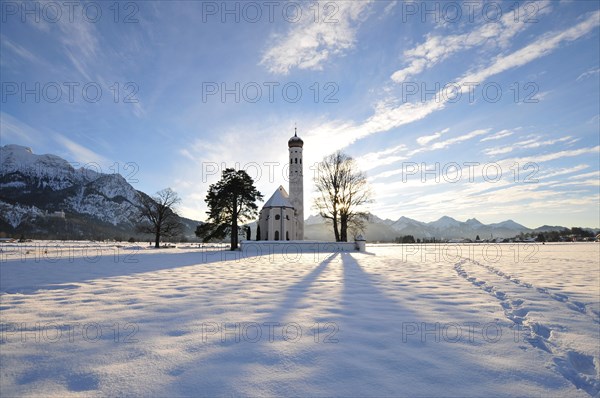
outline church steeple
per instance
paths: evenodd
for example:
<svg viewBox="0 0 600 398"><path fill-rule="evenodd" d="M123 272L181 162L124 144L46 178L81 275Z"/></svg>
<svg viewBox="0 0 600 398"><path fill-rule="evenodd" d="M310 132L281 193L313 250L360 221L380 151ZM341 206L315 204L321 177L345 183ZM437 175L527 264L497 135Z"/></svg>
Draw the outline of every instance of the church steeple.
<svg viewBox="0 0 600 398"><path fill-rule="evenodd" d="M295 209L297 222L295 240L304 240L304 225L303 202L303 140L297 136L297 129L295 126L294 131L294 136L289 139L288 143L290 164L289 165L289 199Z"/></svg>
<svg viewBox="0 0 600 398"><path fill-rule="evenodd" d="M294 136L289 139L288 143L288 147L298 147L302 148L303 146L303 140L297 136L297 130L295 126L294 131Z"/></svg>

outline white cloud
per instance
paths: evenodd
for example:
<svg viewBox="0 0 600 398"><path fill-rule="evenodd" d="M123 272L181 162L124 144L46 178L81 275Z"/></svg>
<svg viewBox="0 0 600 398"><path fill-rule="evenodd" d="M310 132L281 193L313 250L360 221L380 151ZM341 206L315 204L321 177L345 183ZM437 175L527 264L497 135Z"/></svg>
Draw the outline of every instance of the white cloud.
<svg viewBox="0 0 600 398"><path fill-rule="evenodd" d="M449 131L449 128L447 128L441 131L437 132L434 133L434 134L426 136L422 136L420 137L416 140L418 144L422 146L427 144L432 141L437 139Z"/></svg>
<svg viewBox="0 0 600 398"><path fill-rule="evenodd" d="M385 8L383 12L383 15L386 16L390 14L397 5L399 1L395 0L390 2L389 3Z"/></svg>
<svg viewBox="0 0 600 398"><path fill-rule="evenodd" d="M587 71L579 75L576 79L576 81L580 81L593 76L596 75L600 74L600 68L592 68Z"/></svg>
<svg viewBox="0 0 600 398"><path fill-rule="evenodd" d="M508 153L512 152L514 148L510 146L506 147L494 148L492 148L484 150L484 153L487 155L496 155Z"/></svg>
<svg viewBox="0 0 600 398"><path fill-rule="evenodd" d="M61 134L55 133L54 137L56 141L64 146L68 151L72 158L79 162L83 164L95 163L99 164L106 164L110 162L107 159L101 155L86 147L75 142Z"/></svg>
<svg viewBox="0 0 600 398"><path fill-rule="evenodd" d="M71 62L77 71L89 81L95 81L89 73L97 69L98 61L100 51L98 47L98 34L95 27L95 24L77 20L70 22L68 20L64 21L60 19L57 25L61 32L60 41L67 57Z"/></svg>
<svg viewBox="0 0 600 398"><path fill-rule="evenodd" d="M592 177L596 177L596 178L600 179L600 171L592 171L594 172L590 172L570 177L573 179L580 179Z"/></svg>
<svg viewBox="0 0 600 398"><path fill-rule="evenodd" d="M484 142L494 140L496 140L510 136L514 133L510 131L505 129L506 130L502 130L499 132L483 138L479 142Z"/></svg>
<svg viewBox="0 0 600 398"><path fill-rule="evenodd" d="M40 143L45 139L44 135L36 129L5 112L0 112L0 140L5 144L9 143L12 144L27 143L31 144Z"/></svg>
<svg viewBox="0 0 600 398"><path fill-rule="evenodd" d="M554 177L562 175L569 174L589 168L589 166L584 164L583 164L568 168L564 168L549 172L540 176L540 179L542 179Z"/></svg>
<svg viewBox="0 0 600 398"><path fill-rule="evenodd" d="M515 20L513 12L508 12L497 22L485 21L480 27L468 33L453 35L428 35L425 42L404 52L403 57L409 60L408 65L392 74L391 79L398 83L402 82L448 58L456 53L479 46L496 47L507 47L513 37L520 32L533 24ZM550 2L546 0L536 3L538 16L551 11Z"/></svg>
<svg viewBox="0 0 600 398"><path fill-rule="evenodd" d="M544 146L548 146L572 140L573 137L569 136L544 141L540 141L540 137L537 137L523 141L517 142L509 146L485 149L484 152L487 155L495 155L509 153L516 149L525 149L538 148Z"/></svg>
<svg viewBox="0 0 600 398"><path fill-rule="evenodd" d="M27 61L36 63L43 64L43 61L38 58L38 57L22 46L10 40L4 36L2 36L1 41L2 45L10 50L22 58Z"/></svg>
<svg viewBox="0 0 600 398"><path fill-rule="evenodd" d="M412 103L403 103L399 105L393 101L382 101L376 105L374 114L363 122L358 124L346 121L335 121L317 125L310 129L310 135L320 144L332 150L342 148L360 139L373 134L393 129L422 119L435 112L445 108L447 99L441 96L442 100L437 97L428 101ZM458 83L466 91L469 83L474 82L482 83L488 78L512 68L524 65L552 52L564 41L573 41L588 33L599 24L600 12L589 13L582 22L564 31L545 36L529 45L508 55L498 57L488 66L475 72L465 74ZM443 144L434 144L433 149L443 148Z"/></svg>
<svg viewBox="0 0 600 398"><path fill-rule="evenodd" d="M496 57L491 65L478 71L466 74L459 81L464 93L469 89L464 83L480 83L495 75L516 67L522 66L553 51L562 43L576 40L588 33L600 24L600 11L596 11L588 14L586 18L578 24L566 30L556 33L544 35L542 38L508 55Z"/></svg>
<svg viewBox="0 0 600 398"><path fill-rule="evenodd" d="M557 183L552 185L553 187L568 186L594 186L592 187L600 186L600 179L596 178L597 179L592 179L580 181L577 180L573 181L568 181Z"/></svg>
<svg viewBox="0 0 600 398"><path fill-rule="evenodd" d="M342 54L346 51L354 47L356 31L361 21L362 12L370 5L370 1L332 2L337 11L331 16L332 21L337 19L337 22L315 22L314 15L306 10L306 15L283 36L275 37L275 44L264 52L260 65L265 65L270 72L280 74L288 74L292 68L315 70L322 69L324 62L333 56Z"/></svg>
<svg viewBox="0 0 600 398"><path fill-rule="evenodd" d="M446 148L451 145L469 140L476 137L483 135L489 132L489 129L479 129L470 132L461 136L456 137L443 141L434 143L430 148L433 150L442 149Z"/></svg>
<svg viewBox="0 0 600 398"><path fill-rule="evenodd" d="M368 153L356 159L359 165L362 170L369 170L380 166L389 164L393 163L397 161L406 159L406 156L400 155L399 154L406 151L406 146L403 144L381 151Z"/></svg>
<svg viewBox="0 0 600 398"><path fill-rule="evenodd" d="M590 147L571 150L566 150L548 154L518 158L511 159L505 161L511 164L516 163L523 164L531 162L538 163L550 161L566 157L573 157L591 153L598 153L600 150L600 145L595 147Z"/></svg>
<svg viewBox="0 0 600 398"><path fill-rule="evenodd" d="M412 61L409 66L395 72L391 75L391 79L396 82L400 83L405 81L409 76L416 75L425 70L427 66L432 64L428 60L421 58L419 58Z"/></svg>

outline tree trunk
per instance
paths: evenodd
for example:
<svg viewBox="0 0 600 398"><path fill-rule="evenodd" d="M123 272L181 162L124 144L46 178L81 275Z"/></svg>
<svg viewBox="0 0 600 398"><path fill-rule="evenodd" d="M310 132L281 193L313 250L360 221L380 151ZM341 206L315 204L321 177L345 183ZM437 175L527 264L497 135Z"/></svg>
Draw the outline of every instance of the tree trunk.
<svg viewBox="0 0 600 398"><path fill-rule="evenodd" d="M236 250L238 246L238 217L237 200L237 196L234 196L233 201L233 212L232 216L231 235L231 245L230 250Z"/></svg>
<svg viewBox="0 0 600 398"><path fill-rule="evenodd" d="M335 238L336 242L338 242L340 241L340 237L338 225L338 220L337 215L335 212L333 215L333 225Z"/></svg>
<svg viewBox="0 0 600 398"><path fill-rule="evenodd" d="M160 241L162 222L162 213L159 213L158 218L155 225L155 248L159 248L160 246Z"/></svg>
<svg viewBox="0 0 600 398"><path fill-rule="evenodd" d="M340 241L345 242L347 242L347 227L348 229L347 220L347 216L345 215L341 215L340 218Z"/></svg>

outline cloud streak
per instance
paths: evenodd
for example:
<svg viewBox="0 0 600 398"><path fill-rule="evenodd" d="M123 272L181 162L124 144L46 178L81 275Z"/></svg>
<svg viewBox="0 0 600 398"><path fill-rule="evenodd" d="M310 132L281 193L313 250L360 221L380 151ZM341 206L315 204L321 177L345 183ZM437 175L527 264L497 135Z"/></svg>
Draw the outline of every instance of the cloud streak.
<svg viewBox="0 0 600 398"><path fill-rule="evenodd" d="M271 73L287 75L295 68L309 70L321 70L326 61L335 56L340 56L354 47L356 38L356 31L361 21L361 15L370 5L370 1L355 1L327 3L328 10L332 12L331 17L320 15L321 20L317 21L308 10L304 10L307 14L284 35L274 37L274 44L264 52L260 64L266 67Z"/></svg>
<svg viewBox="0 0 600 398"><path fill-rule="evenodd" d="M408 59L408 65L392 74L391 79L395 82L399 83L432 67L457 53L477 47L485 46L489 48L505 48L516 35L533 24L518 20L516 20L512 12L506 12L498 22L485 21L480 27L468 33L453 35L428 35L425 42L404 52L403 58ZM547 14L551 9L549 1L540 1L535 3L538 15ZM523 13L523 7L519 7L521 14Z"/></svg>

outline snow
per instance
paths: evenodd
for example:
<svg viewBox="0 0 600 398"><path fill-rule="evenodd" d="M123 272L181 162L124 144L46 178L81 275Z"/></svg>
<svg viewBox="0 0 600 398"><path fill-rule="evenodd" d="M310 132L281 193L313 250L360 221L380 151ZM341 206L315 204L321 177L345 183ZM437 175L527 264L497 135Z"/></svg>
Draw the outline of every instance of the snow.
<svg viewBox="0 0 600 398"><path fill-rule="evenodd" d="M436 228L441 229L456 227L460 226L460 222L452 218L447 216L444 216L437 220L438 221L431 222L428 224Z"/></svg>
<svg viewBox="0 0 600 398"><path fill-rule="evenodd" d="M508 220L498 223L490 224L490 226L505 228L517 231L522 231L526 229L525 227L519 224L512 220Z"/></svg>
<svg viewBox="0 0 600 398"><path fill-rule="evenodd" d="M31 217L31 218L44 215L44 212L35 206L31 206L13 205L0 200L0 213L2 214L2 218L10 225L14 228L18 227L26 218Z"/></svg>
<svg viewBox="0 0 600 398"><path fill-rule="evenodd" d="M190 244L171 249L148 249L145 245L80 242L37 242L0 245L0 390L3 396L375 396L548 396L584 397L599 396L600 245L591 243L529 245L368 245L366 253L315 253L255 255L200 248Z"/></svg>

